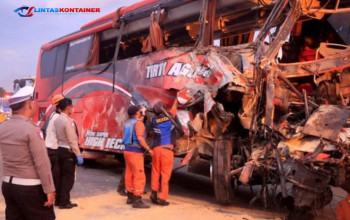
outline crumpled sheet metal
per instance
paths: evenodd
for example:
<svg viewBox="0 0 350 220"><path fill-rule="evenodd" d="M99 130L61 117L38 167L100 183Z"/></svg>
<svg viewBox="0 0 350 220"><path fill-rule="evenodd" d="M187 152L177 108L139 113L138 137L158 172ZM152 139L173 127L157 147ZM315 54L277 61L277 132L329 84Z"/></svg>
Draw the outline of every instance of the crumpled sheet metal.
<svg viewBox="0 0 350 220"><path fill-rule="evenodd" d="M209 91L206 91L204 97L204 114L206 114L210 111L211 111L213 107L216 103L213 99Z"/></svg>
<svg viewBox="0 0 350 220"><path fill-rule="evenodd" d="M195 104L199 101L203 100L204 98L204 94L210 89L209 87L205 85L198 84L194 83L196 82L190 81L185 85L187 86L177 93L177 98L180 104L183 105L190 105L188 106Z"/></svg>
<svg viewBox="0 0 350 220"><path fill-rule="evenodd" d="M215 104L216 105L212 106L211 111L212 114L222 129L221 132L225 132L227 129L227 128L231 122L234 117L234 115L230 112L226 112L224 109L223 105L219 103L215 103Z"/></svg>
<svg viewBox="0 0 350 220"><path fill-rule="evenodd" d="M341 109L334 105L322 105L314 111L308 120L303 129L302 133L307 135L311 135L327 139L336 141L340 132L347 120L349 116L350 112L347 110Z"/></svg>
<svg viewBox="0 0 350 220"><path fill-rule="evenodd" d="M208 65L213 72L211 75L211 79L213 77L217 77L218 79L217 83L218 81L217 87L220 88L227 84L227 83L232 82L235 84L245 88L246 90L249 88L248 83L248 81L238 69L232 65L228 58L221 54L220 54L213 50L211 50L206 56L208 63Z"/></svg>
<svg viewBox="0 0 350 220"><path fill-rule="evenodd" d="M350 128L342 128L339 134L339 139L338 141L344 144L345 144L349 145L350 143Z"/></svg>
<svg viewBox="0 0 350 220"><path fill-rule="evenodd" d="M320 138L311 136L300 136L302 137L292 138L287 140L281 141L279 143L277 147L278 149L282 149L288 146L289 150L289 152L293 157L297 150L298 151L311 153L315 151L319 144L320 144L321 140ZM325 147L324 145L323 151L333 151L338 149L336 146L326 141L324 141Z"/></svg>
<svg viewBox="0 0 350 220"><path fill-rule="evenodd" d="M210 69L211 72L209 78L198 77L196 76L190 79L187 79L184 81L180 79L185 76L179 74L174 81L185 82L182 88L178 93L179 100L181 104L184 104L186 101L191 100L192 96L200 91L203 95L209 90L213 97L215 97L217 91L224 86L230 83L234 84L239 92L243 91L248 93L250 88L249 82L246 78L237 68L233 66L229 59L223 55L216 52L215 49L210 49L205 56L205 60L200 61L196 60L196 52L192 52L190 55L193 61L191 64L191 68L195 70L199 70L198 66L207 65ZM235 87L233 85L232 89L233 91Z"/></svg>
<svg viewBox="0 0 350 220"><path fill-rule="evenodd" d="M198 115L197 113L193 121L192 122L192 126L195 131L195 132L199 132L203 127L204 119L204 115L202 113L198 113Z"/></svg>
<svg viewBox="0 0 350 220"><path fill-rule="evenodd" d="M250 129L252 121L254 114L253 110L257 100L258 99L254 96L256 95L244 95L242 101L242 107L238 114L241 124L245 129Z"/></svg>
<svg viewBox="0 0 350 220"><path fill-rule="evenodd" d="M328 185L330 180L330 176L328 171L321 169L315 169L309 168L302 162L298 160L294 160L293 158L288 158L283 165L284 170L287 180L291 182L292 184L309 191L318 193L322 193Z"/></svg>

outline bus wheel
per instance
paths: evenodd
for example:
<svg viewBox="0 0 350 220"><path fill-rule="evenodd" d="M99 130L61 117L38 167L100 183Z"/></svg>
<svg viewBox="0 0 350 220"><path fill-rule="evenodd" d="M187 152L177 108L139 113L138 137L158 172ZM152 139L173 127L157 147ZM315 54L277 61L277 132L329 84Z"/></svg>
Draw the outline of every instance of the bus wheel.
<svg viewBox="0 0 350 220"><path fill-rule="evenodd" d="M231 142L228 140L216 140L215 143L214 148L212 168L212 178L215 195L217 201L221 204L226 205L232 202L233 196L233 192L232 181L231 177L229 173L231 169L231 157L232 151Z"/></svg>

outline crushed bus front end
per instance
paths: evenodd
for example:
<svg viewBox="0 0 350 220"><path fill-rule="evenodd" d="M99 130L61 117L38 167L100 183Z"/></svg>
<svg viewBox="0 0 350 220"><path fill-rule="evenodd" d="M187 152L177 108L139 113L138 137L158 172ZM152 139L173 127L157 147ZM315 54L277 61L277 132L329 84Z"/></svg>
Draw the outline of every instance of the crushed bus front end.
<svg viewBox="0 0 350 220"><path fill-rule="evenodd" d="M279 50L287 48L286 39L291 36L299 21L316 13L337 13L337 9L348 14L349 8L323 10L327 5L318 4L319 10L306 6L308 1L280 1L274 6L267 20L272 23L265 23L254 42L236 46L220 47L210 46L197 48L176 58L180 63L170 64L171 68L164 72L165 77L170 75L176 78L169 83L165 83L165 88L176 90L178 99L182 107L178 118L186 134L177 140L176 155L185 157L182 166L188 163L188 171L210 177L213 182L216 199L223 204L229 204L234 198L232 187L233 183L248 185L262 185L261 191L252 199L252 203L261 195L267 208L271 203L271 192L276 193L279 186L281 192L274 196L281 200L288 201L292 200L294 212L289 214L291 219L300 217L302 211L311 207L321 209L332 201L331 186L339 186L350 178L350 71L350 45L320 42L312 59L285 63L276 61ZM264 42L267 35L272 40L268 43ZM287 190L287 184L292 184L291 190ZM283 58L290 58L289 53ZM322 17L326 14L317 14Z"/></svg>
<svg viewBox="0 0 350 220"><path fill-rule="evenodd" d="M127 118L127 109L130 104L143 104L150 108L160 100L169 108L176 98L180 102L175 123L182 129L177 136L175 156L183 158L180 167L187 165L189 172L207 176L212 180L217 201L222 204L229 204L234 198L233 185L261 185L261 191L252 199L251 204L262 196L265 207L269 206L277 199L291 210L290 219L298 219L303 211L312 208L320 209L331 202L333 196L331 186L339 186L350 178L350 70L350 39L349 35L350 3L345 0L280 0L276 1L246 0L147 0L118 10L83 26L79 31L53 41L42 46L36 83L36 100L39 105L37 119L43 123L53 108L50 101L53 95L60 93L73 99L76 111L73 115L80 129L80 142L85 158L95 158L109 154L119 154L123 152L122 134L123 126ZM151 108L146 118L153 117Z"/></svg>

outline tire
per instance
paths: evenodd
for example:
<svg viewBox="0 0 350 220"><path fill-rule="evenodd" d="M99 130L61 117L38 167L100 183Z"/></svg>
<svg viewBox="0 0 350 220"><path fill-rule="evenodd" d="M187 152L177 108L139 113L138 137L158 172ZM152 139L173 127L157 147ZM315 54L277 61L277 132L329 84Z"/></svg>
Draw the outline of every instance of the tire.
<svg viewBox="0 0 350 220"><path fill-rule="evenodd" d="M212 174L214 191L216 199L221 205L226 205L231 203L234 195L233 196L232 177L228 175L231 170L231 159L232 151L231 142L228 140L218 140L215 141L213 157Z"/></svg>

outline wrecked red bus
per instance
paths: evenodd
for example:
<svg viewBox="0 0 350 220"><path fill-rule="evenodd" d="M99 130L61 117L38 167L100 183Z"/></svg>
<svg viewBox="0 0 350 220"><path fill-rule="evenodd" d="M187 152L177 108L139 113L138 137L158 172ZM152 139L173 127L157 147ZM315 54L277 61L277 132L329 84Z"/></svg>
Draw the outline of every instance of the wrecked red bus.
<svg viewBox="0 0 350 220"><path fill-rule="evenodd" d="M234 199L233 185L261 185L262 190L251 201L263 196L264 205L268 208L272 191L281 190L277 197L285 201L293 201L293 211L289 215L290 219L299 219L307 207L322 208L332 200L331 186L339 186L350 178L350 161L349 154L350 132L349 112L350 94L350 52L348 32L349 1L295 0L264 1L228 0L146 0L117 10L85 25L78 31L43 45L40 54L36 82L35 99L39 106L37 116L42 125L48 114L53 111L50 101L53 95L61 93L72 99L75 105L74 117L80 130L80 144L85 158L97 158L105 154L117 154L123 152L122 127L127 118L126 109L131 104L143 104L150 108L161 99L169 109L175 98L180 102L175 123L179 129L176 146L175 156L183 158L181 166L188 164L188 172L208 176L212 180L216 199L219 203L228 204ZM292 183L292 190L287 190L286 183Z"/></svg>

